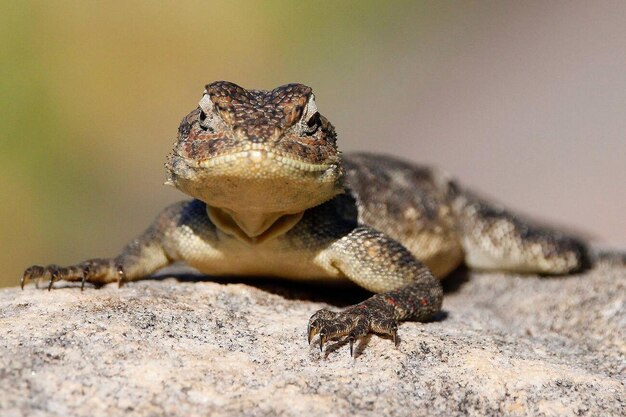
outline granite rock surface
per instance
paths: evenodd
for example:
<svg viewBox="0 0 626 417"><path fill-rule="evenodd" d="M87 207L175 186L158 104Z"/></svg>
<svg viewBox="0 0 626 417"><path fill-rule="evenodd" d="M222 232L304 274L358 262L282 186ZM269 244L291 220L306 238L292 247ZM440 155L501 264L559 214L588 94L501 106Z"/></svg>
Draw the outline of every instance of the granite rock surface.
<svg viewBox="0 0 626 417"><path fill-rule="evenodd" d="M316 343L306 344L306 324L309 316L322 307L341 308L364 299L369 294L355 288L297 284L267 280L214 280L176 270L161 278L130 283L120 289L113 285L81 292L75 285L47 292L30 286L0 290L0 416L247 416L626 416L626 267L601 266L582 275L555 278L459 272L447 280L443 313L430 323L403 323L399 328L400 343L396 349L389 339L373 335L359 342L353 359L345 341L332 341L321 354Z"/></svg>

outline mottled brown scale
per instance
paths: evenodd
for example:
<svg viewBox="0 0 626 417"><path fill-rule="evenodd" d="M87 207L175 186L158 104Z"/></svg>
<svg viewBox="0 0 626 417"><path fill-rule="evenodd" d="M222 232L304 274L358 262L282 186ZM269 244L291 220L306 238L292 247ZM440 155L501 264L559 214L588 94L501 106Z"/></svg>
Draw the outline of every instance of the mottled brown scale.
<svg viewBox="0 0 626 417"><path fill-rule="evenodd" d="M93 259L69 266L32 266L26 270L21 282L46 280L48 289L60 280L102 284L135 280L149 275L173 262L183 261L208 275L276 276L296 280L347 280L377 294L339 313L322 309L309 318L308 340L319 334L320 348L330 339L344 337L349 341L351 353L354 342L371 332L387 334L396 343L398 320L428 320L441 310L443 293L439 280L464 261L471 268L547 274L568 274L588 266L589 253L583 242L558 232L533 225L463 189L442 172L382 155L356 154L340 158L334 127L317 109L311 88L300 84L289 84L270 91L248 90L229 82L220 81L209 84L197 107L182 120L174 148L167 161L168 183L195 198L167 207L143 234L131 242L115 258Z"/></svg>
<svg viewBox="0 0 626 417"><path fill-rule="evenodd" d="M281 131L292 126L301 118L303 109L312 92L311 88L300 84L289 84L270 91L254 90L247 90L235 84L223 81L219 81L206 86L207 93L218 110L223 120L234 130L241 129L250 140L261 141L277 136L277 130Z"/></svg>

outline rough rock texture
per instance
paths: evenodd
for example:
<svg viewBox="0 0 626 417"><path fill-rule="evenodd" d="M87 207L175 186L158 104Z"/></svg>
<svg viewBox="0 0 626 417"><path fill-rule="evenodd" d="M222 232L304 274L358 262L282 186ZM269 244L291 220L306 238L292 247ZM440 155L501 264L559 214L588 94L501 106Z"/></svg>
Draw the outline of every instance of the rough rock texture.
<svg viewBox="0 0 626 417"><path fill-rule="evenodd" d="M112 285L99 289L63 288L48 292L29 286L22 292L17 287L0 291L0 416L157 416L161 415L266 416L453 416L457 415L532 416L625 416L626 410L626 268L603 266L582 276L547 278L458 273L446 283L445 313L432 323L405 323L400 326L400 345L396 350L390 340L373 335L359 344L354 360L344 342L333 342L324 353L306 343L306 322L311 314L328 304L337 308L360 300L367 295L357 290L256 280L237 283L203 281L191 275L132 283L120 289Z"/></svg>

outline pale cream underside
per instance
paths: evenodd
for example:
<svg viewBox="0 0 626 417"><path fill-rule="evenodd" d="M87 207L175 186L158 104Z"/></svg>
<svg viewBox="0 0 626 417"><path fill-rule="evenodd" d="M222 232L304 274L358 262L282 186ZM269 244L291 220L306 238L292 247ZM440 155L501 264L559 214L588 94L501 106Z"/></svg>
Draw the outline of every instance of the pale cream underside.
<svg viewBox="0 0 626 417"><path fill-rule="evenodd" d="M248 212L235 212L231 210L207 206L207 215L215 226L226 233L235 237L243 242L251 244L257 244L272 239L285 233L296 225L302 218L304 211L293 213L280 212L276 213Z"/></svg>
<svg viewBox="0 0 626 417"><path fill-rule="evenodd" d="M178 251L187 264L208 275L222 275L273 276L299 280L328 279L345 281L346 279L341 272L331 265L330 252L328 248L304 249L294 249L288 240L282 236L259 243L254 244L248 243L225 233L218 229L218 239L214 241L208 241L196 234L186 225L176 229L171 240L175 242L185 242L183 246L178 245Z"/></svg>

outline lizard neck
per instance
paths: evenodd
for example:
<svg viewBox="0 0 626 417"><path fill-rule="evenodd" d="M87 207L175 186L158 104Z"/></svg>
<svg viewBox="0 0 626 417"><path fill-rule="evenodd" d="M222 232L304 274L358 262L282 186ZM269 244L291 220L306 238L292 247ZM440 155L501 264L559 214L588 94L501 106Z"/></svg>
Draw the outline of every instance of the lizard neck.
<svg viewBox="0 0 626 417"><path fill-rule="evenodd" d="M208 216L215 226L225 233L233 236L239 240L249 244L257 244L279 236L285 233L295 226L302 218L304 211L293 213L277 212L269 213L253 211L233 211L226 208L220 208L207 205L207 212Z"/></svg>

